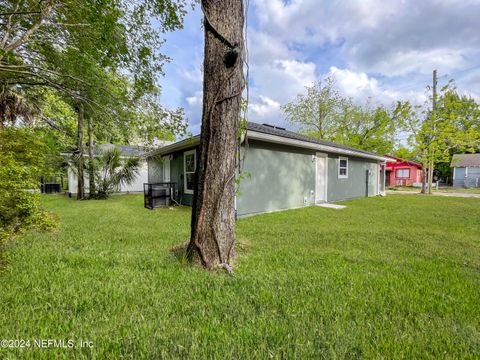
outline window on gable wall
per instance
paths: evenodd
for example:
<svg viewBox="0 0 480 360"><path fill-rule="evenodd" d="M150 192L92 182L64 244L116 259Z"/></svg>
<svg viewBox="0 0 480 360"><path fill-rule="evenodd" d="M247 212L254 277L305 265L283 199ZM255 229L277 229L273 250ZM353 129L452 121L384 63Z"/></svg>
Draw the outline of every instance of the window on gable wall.
<svg viewBox="0 0 480 360"><path fill-rule="evenodd" d="M410 178L410 169L397 169L396 172L396 178Z"/></svg>
<svg viewBox="0 0 480 360"><path fill-rule="evenodd" d="M342 178L344 179L348 178L348 158L343 157L339 157L338 162L338 178Z"/></svg>
<svg viewBox="0 0 480 360"><path fill-rule="evenodd" d="M194 190L194 181L196 165L196 154L195 150L194 150L184 152L184 192L187 194L193 194Z"/></svg>

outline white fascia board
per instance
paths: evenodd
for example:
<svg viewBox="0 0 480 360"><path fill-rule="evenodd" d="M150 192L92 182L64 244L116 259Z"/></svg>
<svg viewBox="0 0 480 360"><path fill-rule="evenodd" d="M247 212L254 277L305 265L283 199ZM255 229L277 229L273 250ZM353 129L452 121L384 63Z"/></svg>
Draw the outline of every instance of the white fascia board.
<svg viewBox="0 0 480 360"><path fill-rule="evenodd" d="M189 139L180 141L160 148L152 151L146 155L147 158L150 157L157 155L163 155L172 153L177 151L196 146L200 143L200 136L196 136Z"/></svg>
<svg viewBox="0 0 480 360"><path fill-rule="evenodd" d="M322 151L344 155L348 155L358 157L383 161L388 161L389 158L382 156L378 155L368 154L351 150L338 148L326 145L318 144L300 140L287 138L279 136L268 134L252 131L251 130L247 132L248 139L250 139L281 144L293 146L310 149L318 151Z"/></svg>

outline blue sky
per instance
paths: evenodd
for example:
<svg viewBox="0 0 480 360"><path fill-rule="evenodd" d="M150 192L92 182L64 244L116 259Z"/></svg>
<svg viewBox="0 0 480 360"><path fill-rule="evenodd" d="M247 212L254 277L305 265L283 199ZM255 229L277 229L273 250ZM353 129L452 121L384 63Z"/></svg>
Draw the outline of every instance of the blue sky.
<svg viewBox="0 0 480 360"><path fill-rule="evenodd" d="M338 90L362 104L370 97L375 102L389 106L398 100L424 101L426 88L431 82L432 70L438 69L440 86L453 77L459 90L480 99L480 9L480 0L449 1L445 0L359 0L355 1L307 0L250 0L248 19L248 40L250 72L250 92L249 121L286 125L280 106L292 100L315 81L330 76L334 76ZM163 105L172 108L183 107L192 133L198 133L201 119L202 92L203 31L201 23L202 15L199 5L185 17L184 29L167 35L162 52L172 58L172 62L164 65L165 77L161 79Z"/></svg>

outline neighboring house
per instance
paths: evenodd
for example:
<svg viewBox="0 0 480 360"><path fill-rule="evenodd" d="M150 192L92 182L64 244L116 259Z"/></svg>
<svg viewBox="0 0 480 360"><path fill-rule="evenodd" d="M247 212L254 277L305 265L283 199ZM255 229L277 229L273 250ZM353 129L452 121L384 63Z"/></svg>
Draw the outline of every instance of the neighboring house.
<svg viewBox="0 0 480 360"><path fill-rule="evenodd" d="M407 161L400 158L388 155L384 155L389 159L386 164L386 186L421 186L422 180L422 165L416 162L411 161Z"/></svg>
<svg viewBox="0 0 480 360"><path fill-rule="evenodd" d="M453 169L453 187L462 187L466 188L471 187L480 187L480 153L476 154L457 154L452 157L451 166Z"/></svg>
<svg viewBox="0 0 480 360"><path fill-rule="evenodd" d="M239 193L236 197L236 209L239 216L296 208L321 203L384 194L384 163L389 159L383 156L341 145L311 138L277 127L264 124L248 123L246 137L247 141L243 141L240 153L245 154L243 168L247 175L240 182ZM172 182L176 184L177 200L185 205L191 205L193 196L195 167L197 160L199 136L165 146L148 154L149 183Z"/></svg>
<svg viewBox="0 0 480 360"><path fill-rule="evenodd" d="M136 157L145 158L145 153L144 148L140 146L132 146L112 144L99 144L94 146L94 156L98 157L101 152L115 147L120 150L123 158ZM138 175L134 183L127 185L120 185L118 191L120 193L130 193L143 192L143 184L148 182L148 169L147 162L144 158L141 162ZM78 178L77 173L70 163L67 171L68 177L68 194L71 196L76 196L78 183ZM88 170L86 170L84 175L85 192L88 193L89 189L89 185ZM173 143L165 141L161 142L160 146L164 146ZM88 149L84 149L84 157L88 159ZM72 156L70 154L65 153L61 155Z"/></svg>

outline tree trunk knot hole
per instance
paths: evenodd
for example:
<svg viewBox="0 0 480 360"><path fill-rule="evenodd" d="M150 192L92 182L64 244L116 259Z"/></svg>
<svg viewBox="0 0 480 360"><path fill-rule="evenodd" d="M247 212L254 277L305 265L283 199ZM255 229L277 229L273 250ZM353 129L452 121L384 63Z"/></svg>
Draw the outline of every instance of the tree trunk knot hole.
<svg viewBox="0 0 480 360"><path fill-rule="evenodd" d="M231 68L235 65L240 52L240 49L237 45L231 48L229 47L224 57L224 63L227 68Z"/></svg>

